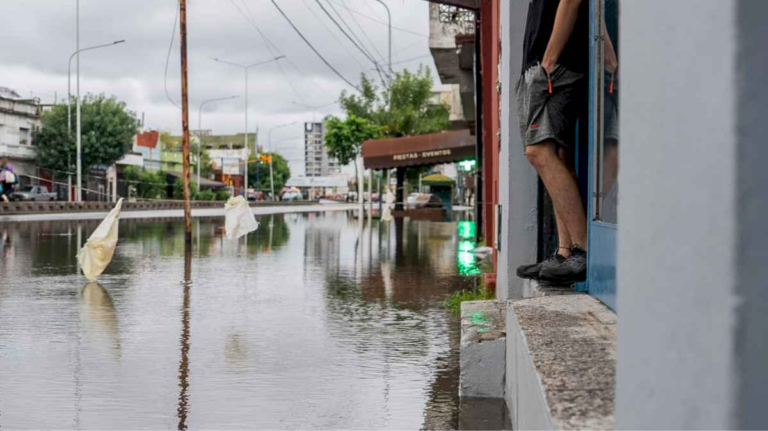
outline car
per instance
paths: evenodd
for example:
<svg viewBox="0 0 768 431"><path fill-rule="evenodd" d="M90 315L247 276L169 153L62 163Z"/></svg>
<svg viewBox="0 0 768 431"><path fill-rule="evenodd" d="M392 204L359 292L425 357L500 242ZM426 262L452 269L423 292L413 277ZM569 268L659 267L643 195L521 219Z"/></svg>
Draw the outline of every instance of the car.
<svg viewBox="0 0 768 431"><path fill-rule="evenodd" d="M281 198L282 201L297 201L302 199L302 195L300 192L292 191L288 191L284 193L283 194Z"/></svg>
<svg viewBox="0 0 768 431"><path fill-rule="evenodd" d="M21 187L15 192L10 195L10 199L14 201L55 201L57 197L56 193L48 192L46 187L38 185L27 185Z"/></svg>
<svg viewBox="0 0 768 431"><path fill-rule="evenodd" d="M433 194L425 193L411 193L406 200L406 205L407 209L434 208L442 208L443 202L441 198Z"/></svg>

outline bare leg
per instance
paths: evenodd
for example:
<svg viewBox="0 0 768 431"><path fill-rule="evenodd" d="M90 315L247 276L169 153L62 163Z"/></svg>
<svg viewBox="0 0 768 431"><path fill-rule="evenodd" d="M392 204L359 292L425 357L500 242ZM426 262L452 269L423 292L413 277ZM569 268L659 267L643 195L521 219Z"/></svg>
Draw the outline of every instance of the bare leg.
<svg viewBox="0 0 768 431"><path fill-rule="evenodd" d="M546 141L539 144L526 147L526 156L537 171L552 198L558 223L558 228L561 244L566 232L571 243L586 250L587 243L586 230L586 216L574 176L560 157L556 150L556 144L552 141Z"/></svg>

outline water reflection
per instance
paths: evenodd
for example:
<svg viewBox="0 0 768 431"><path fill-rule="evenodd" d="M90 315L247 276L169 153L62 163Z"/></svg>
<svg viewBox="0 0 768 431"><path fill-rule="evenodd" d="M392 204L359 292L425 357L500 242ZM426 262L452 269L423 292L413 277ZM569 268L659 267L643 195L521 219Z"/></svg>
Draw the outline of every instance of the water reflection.
<svg viewBox="0 0 768 431"><path fill-rule="evenodd" d="M86 238L99 223L11 223L0 226L4 246L0 278L0 369L14 369L14 373L1 373L0 427L61 428L64 423L76 428L340 428L373 429L454 428L458 426L458 321L440 305L448 293L472 286L472 278L460 274L458 224L404 220L384 224L348 213L262 215L260 229L237 242L226 241L220 228L222 219L195 219L193 249L185 254L183 224L177 220L124 221L115 259L98 284L84 286L74 263L78 227Z"/></svg>

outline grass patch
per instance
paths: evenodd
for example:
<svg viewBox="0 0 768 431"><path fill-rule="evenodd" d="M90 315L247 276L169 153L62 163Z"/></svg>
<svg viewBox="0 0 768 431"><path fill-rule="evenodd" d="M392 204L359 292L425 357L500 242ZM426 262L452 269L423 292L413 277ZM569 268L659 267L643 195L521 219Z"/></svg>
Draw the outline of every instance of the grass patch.
<svg viewBox="0 0 768 431"><path fill-rule="evenodd" d="M461 307L461 303L465 301L488 300L494 299L494 295L490 293L486 288L482 287L475 290L463 290L455 292L444 301L444 306L450 310L454 314L460 314Z"/></svg>

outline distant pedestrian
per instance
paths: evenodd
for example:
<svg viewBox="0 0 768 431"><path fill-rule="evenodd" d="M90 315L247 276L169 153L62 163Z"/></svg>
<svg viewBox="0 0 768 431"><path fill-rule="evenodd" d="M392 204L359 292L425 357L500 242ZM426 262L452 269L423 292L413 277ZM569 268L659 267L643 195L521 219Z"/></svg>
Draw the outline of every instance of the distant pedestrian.
<svg viewBox="0 0 768 431"><path fill-rule="evenodd" d="M9 198L14 189L14 185L18 183L18 177L14 171L14 167L9 162L7 156L4 156L0 161L0 196L5 203L9 202Z"/></svg>

